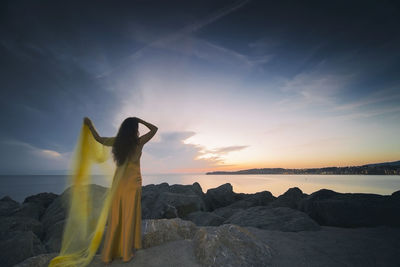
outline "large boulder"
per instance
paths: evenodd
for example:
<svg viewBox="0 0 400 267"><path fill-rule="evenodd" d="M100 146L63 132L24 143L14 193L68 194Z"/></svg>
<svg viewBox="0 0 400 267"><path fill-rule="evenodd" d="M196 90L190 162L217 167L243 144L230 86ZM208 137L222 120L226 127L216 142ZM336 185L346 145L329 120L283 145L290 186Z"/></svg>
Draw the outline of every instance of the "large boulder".
<svg viewBox="0 0 400 267"><path fill-rule="evenodd" d="M216 188L208 189L205 195L206 206L208 211L212 211L215 209L222 207L227 206L239 200L246 198L246 194L238 194L234 192L233 191L232 185L229 183L225 183Z"/></svg>
<svg viewBox="0 0 400 267"><path fill-rule="evenodd" d="M54 199L58 197L58 195L53 193L43 192L45 193L41 193L30 196L24 199L23 203L35 203L39 204L45 208L47 208L54 200Z"/></svg>
<svg viewBox="0 0 400 267"><path fill-rule="evenodd" d="M33 218L37 220L39 220L42 215L44 214L45 210L45 208L39 204L38 203L28 202L27 203L23 203L12 215L13 216L28 217Z"/></svg>
<svg viewBox="0 0 400 267"><path fill-rule="evenodd" d="M298 209L301 201L309 195L303 193L299 188L295 187L291 188L283 194L270 204L271 206L276 207L286 207L294 209Z"/></svg>
<svg viewBox="0 0 400 267"><path fill-rule="evenodd" d="M301 201L299 209L306 213L321 225L344 227L352 227L375 226L381 225L396 226L400 226L400 200L397 196L396 192L390 196L383 196L375 194L349 193L338 193L331 190L323 189L312 194L308 197Z"/></svg>
<svg viewBox="0 0 400 267"><path fill-rule="evenodd" d="M61 195L55 198L47 208L44 213L41 219L45 233L42 239L46 247L49 252L55 252L60 250L61 243L63 230L66 217L67 210L69 206L70 195L71 191L71 187L68 187ZM87 186L91 186L90 192L92 193L91 198L93 205L93 212L98 214L101 210L107 188L96 184L91 184Z"/></svg>
<svg viewBox="0 0 400 267"><path fill-rule="evenodd" d="M227 219L233 215L234 214L238 212L251 207L260 206L266 206L273 202L276 198L268 191L262 191L252 194L246 194L242 195L243 199L236 201L231 204L230 205L214 209L212 212L214 214L224 218Z"/></svg>
<svg viewBox="0 0 400 267"><path fill-rule="evenodd" d="M365 267L383 266L386 267L396 267L400 266L400 247L399 243L400 237L400 228L383 226L377 227L346 228L322 226L320 231L286 232L267 230L251 227L245 227L251 232L260 239L265 241L272 251L272 260L270 266L283 266L312 267L327 266L331 267L340 266Z"/></svg>
<svg viewBox="0 0 400 267"><path fill-rule="evenodd" d="M226 220L225 219L224 224L235 224L241 226L247 226L256 227L262 229L285 231L297 232L298 231L319 230L321 227L306 214L302 212L288 208L282 207L274 208L266 206L257 206L236 213Z"/></svg>
<svg viewBox="0 0 400 267"><path fill-rule="evenodd" d="M215 226L207 226L199 228L193 238L194 244L195 254L198 260L205 266L268 266L271 260L271 252L270 248L253 234L246 229L236 225L226 224L217 227Z"/></svg>
<svg viewBox="0 0 400 267"><path fill-rule="evenodd" d="M235 202L227 206L228 207L245 209L256 206L265 206L273 202L276 198L268 191L262 191L252 194L247 194L245 198L241 200Z"/></svg>
<svg viewBox="0 0 400 267"><path fill-rule="evenodd" d="M213 213L226 219L227 219L233 215L234 214L243 210L245 209L241 208L237 208L229 206L224 207L218 208L212 211L212 213Z"/></svg>
<svg viewBox="0 0 400 267"><path fill-rule="evenodd" d="M204 194L201 187L199 183L196 182L191 185L188 185L174 184L170 186L169 187L169 192L183 194L187 194L192 195L190 194L195 194L201 197L204 197Z"/></svg>
<svg viewBox="0 0 400 267"><path fill-rule="evenodd" d="M182 218L183 217L192 212L199 211L204 211L205 207L204 203L200 196L196 194L183 194L168 192L162 192L157 199L157 203L154 205L152 215L157 218L165 218L166 211L165 207L172 206L176 208L177 213L178 217Z"/></svg>
<svg viewBox="0 0 400 267"><path fill-rule="evenodd" d="M30 217L39 220L44 213L47 208L58 196L57 194L51 193L41 193L27 197L19 208L11 215L15 216Z"/></svg>
<svg viewBox="0 0 400 267"><path fill-rule="evenodd" d="M170 241L188 239L192 239L198 227L192 222L178 218L172 219L147 219L142 221L142 244L143 248L146 248L159 245Z"/></svg>
<svg viewBox="0 0 400 267"><path fill-rule="evenodd" d="M10 232L0 232L0 265L5 267L12 266L30 257L41 254L46 253L46 251L44 247L37 236L31 231L14 231Z"/></svg>
<svg viewBox="0 0 400 267"><path fill-rule="evenodd" d="M136 251L135 257L128 263L124 263L119 259L115 259L110 266L131 266L140 267L144 266L183 267L190 267L199 266L199 260L203 261L203 266L212 266L220 263L220 267L243 266L297 266L301 267L320 266L355 266L359 267L374 266L396 267L400 266L400 248L399 244L400 236L400 228L383 226L379 227L345 228L323 226L320 231L286 232L270 230L265 230L253 227L239 227L234 225L231 232L219 230L229 225L223 225L219 227L207 227L216 230L211 232L205 227L199 227L198 237L191 239L183 239L171 241ZM50 260L58 254L43 254L29 258L18 264L14 267L47 267ZM98 253L87 267L100 267L105 266ZM267 246L262 247L260 240ZM198 258L196 258L195 252L197 252ZM217 263L213 263L215 257Z"/></svg>
<svg viewBox="0 0 400 267"><path fill-rule="evenodd" d="M35 256L29 258L13 266L16 267L47 267L52 259L57 256L58 256L58 253L50 253L46 254L42 254Z"/></svg>
<svg viewBox="0 0 400 267"><path fill-rule="evenodd" d="M142 206L142 218L147 219L152 219L161 218L159 214L154 214L154 207L160 194L163 192L169 192L169 187L168 183L167 183L156 184L158 185L150 184L142 187L141 208ZM169 218L173 218L174 214L173 208L171 207L165 206L163 207L162 207L164 215L165 213ZM158 215L159 217L155 216ZM177 211L176 214L177 216Z"/></svg>
<svg viewBox="0 0 400 267"><path fill-rule="evenodd" d="M193 221L196 225L201 226L217 226L222 224L225 220L225 218L216 214L212 212L198 211L189 214L185 217L183 219Z"/></svg>
<svg viewBox="0 0 400 267"><path fill-rule="evenodd" d="M0 232L26 231L32 231L38 238L42 238L43 234L43 228L41 222L35 219L28 217L12 216L2 217L4 216L0 217Z"/></svg>
<svg viewBox="0 0 400 267"><path fill-rule="evenodd" d="M8 216L14 213L20 208L21 204L10 197L8 196L4 196L4 197L0 199L0 216Z"/></svg>
<svg viewBox="0 0 400 267"><path fill-rule="evenodd" d="M61 220L47 228L46 232L42 240L44 244L47 251L50 252L59 252L61 248L61 245L63 233L65 222L65 220Z"/></svg>
<svg viewBox="0 0 400 267"><path fill-rule="evenodd" d="M200 186L197 182L190 185L182 185L176 184L169 186L168 183L163 183L156 185L153 184L142 187L142 218L147 219L172 218L178 217L182 218L192 212L206 210L204 199L205 198Z"/></svg>

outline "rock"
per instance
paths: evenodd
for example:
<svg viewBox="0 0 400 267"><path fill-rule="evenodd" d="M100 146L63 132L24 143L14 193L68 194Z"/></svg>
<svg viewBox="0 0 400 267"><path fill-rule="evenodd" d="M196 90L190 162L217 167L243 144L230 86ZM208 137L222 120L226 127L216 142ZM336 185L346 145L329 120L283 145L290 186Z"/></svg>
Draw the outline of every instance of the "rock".
<svg viewBox="0 0 400 267"><path fill-rule="evenodd" d="M57 194L44 192L45 193L41 193L27 197L23 202L24 203L36 203L44 207L45 208L47 208L58 196Z"/></svg>
<svg viewBox="0 0 400 267"><path fill-rule="evenodd" d="M196 225L201 226L217 226L222 224L225 219L225 218L218 215L212 212L196 211L198 212L193 212L184 217L185 220L189 220L195 223Z"/></svg>
<svg viewBox="0 0 400 267"><path fill-rule="evenodd" d="M195 231L197 230L197 226L192 222L180 219L181 218L175 218L173 219L147 219L142 221L142 244L143 248L146 248L159 245L163 243L175 240L190 239L194 236Z"/></svg>
<svg viewBox="0 0 400 267"><path fill-rule="evenodd" d="M246 229L265 242L271 248L272 254L272 260L270 266L293 266L300 267L339 266L366 267L380 266L389 267L396 267L400 266L400 228L387 227L359 228L347 228L329 227L323 226L320 231L285 232L268 230L264 230L252 227L246 227Z"/></svg>
<svg viewBox="0 0 400 267"><path fill-rule="evenodd" d="M169 186L166 182L158 185L153 185L153 184L142 187L142 218L147 219L170 218L179 217L181 218L190 213L196 211L205 210L204 195L200 186L197 182L192 185L182 185L176 184Z"/></svg>
<svg viewBox="0 0 400 267"><path fill-rule="evenodd" d="M236 208L229 206L225 206L227 207L222 207L214 210L211 212L217 215L225 218L226 220L234 214L245 209L241 208Z"/></svg>
<svg viewBox="0 0 400 267"><path fill-rule="evenodd" d="M136 267L153 267L157 266L168 267L201 267L196 258L194 252L193 246L193 241L189 239L179 240L172 241L148 248L144 249L137 250L134 258L128 263L123 262L119 259L115 259L111 264L111 266L116 266L125 267L129 266ZM87 267L104 267L104 264L101 260L100 255L95 257L95 259Z"/></svg>
<svg viewBox="0 0 400 267"><path fill-rule="evenodd" d="M215 209L222 207L227 206L233 203L234 202L245 198L245 194L238 194L234 192L233 191L232 185L230 183L226 183L216 188L208 189L205 195L206 206L207 206L208 211L212 211Z"/></svg>
<svg viewBox="0 0 400 267"><path fill-rule="evenodd" d="M227 206L228 207L245 209L256 206L265 206L272 202L276 199L269 191L261 191L263 192L258 192L254 194L250 194L246 195L246 198L235 202Z"/></svg>
<svg viewBox="0 0 400 267"><path fill-rule="evenodd" d="M45 208L41 205L37 203L29 202L25 203L23 203L13 214L12 212L12 216L29 217L39 220L42 215L44 214Z"/></svg>
<svg viewBox="0 0 400 267"><path fill-rule="evenodd" d="M298 209L299 208L299 204L303 199L307 197L307 194L304 194L299 188L295 187L291 188L282 195L278 197L275 201L271 203L271 206L276 207L286 207L294 209Z"/></svg>
<svg viewBox="0 0 400 267"><path fill-rule="evenodd" d="M175 207L177 212L178 217L182 218L188 214L195 211L201 211L205 210L205 205L202 199L196 194L183 194L167 192L162 192L157 199L157 203L154 205L152 215L157 218L165 218L166 214L166 207L171 206Z"/></svg>
<svg viewBox="0 0 400 267"><path fill-rule="evenodd" d="M203 196L204 198L204 193L199 183L198 182L194 182L192 185L192 190L200 196Z"/></svg>
<svg viewBox="0 0 400 267"><path fill-rule="evenodd" d="M192 239L185 239L177 232L179 227L174 229L176 240L163 242L155 242L153 246L138 250L130 263L124 263L119 259L115 259L110 266L126 266L145 267L156 266L169 267L180 266L184 267L195 266L219 266L223 267L234 266L297 266L301 267L318 266L353 266L357 267L374 266L396 267L400 265L400 248L399 244L400 236L400 228L389 227L385 226L365 228L343 228L322 226L320 231L285 232L272 230L265 230L253 227L241 227L230 224L225 224L217 227L213 226L197 227L192 237L191 229L184 236ZM54 254L43 254L27 259L15 266L19 267L47 267L50 260L59 254ZM155 222L157 231L162 231L162 227L169 223L173 227L174 221L179 225L181 220L178 218L169 220L164 219L147 221L160 221L159 223ZM104 266L98 253L88 267ZM0 255L0 261L4 259Z"/></svg>
<svg viewBox="0 0 400 267"><path fill-rule="evenodd" d="M155 212L154 211L154 207L160 194L163 192L167 192L169 191L169 187L168 183L163 183L156 185L152 184L148 185L142 187L142 195L141 199L142 213L142 218L145 219L154 219L161 218L160 212L161 213L166 215L164 216L171 216L171 208L165 205L166 206L161 206L161 211Z"/></svg>
<svg viewBox="0 0 400 267"><path fill-rule="evenodd" d="M196 182L191 185L186 185L176 184L169 186L169 192L173 193L186 194L190 195L195 194L201 197L204 197L204 194L201 187L199 183Z"/></svg>
<svg viewBox="0 0 400 267"><path fill-rule="evenodd" d="M275 208L264 206L256 206L236 213L226 220L225 219L224 224L235 224L241 226L248 226L271 230L288 231L296 232L298 231L319 230L321 227L306 214L302 212L288 208L282 207Z"/></svg>
<svg viewBox="0 0 400 267"><path fill-rule="evenodd" d="M61 220L50 226L47 230L43 239L43 242L47 251L50 252L59 252L61 248L61 245L63 233L64 228L65 220Z"/></svg>
<svg viewBox="0 0 400 267"><path fill-rule="evenodd" d="M0 265L5 267L12 266L30 257L41 254L46 253L46 251L44 247L41 243L38 237L31 231L14 231L12 232L0 232Z"/></svg>
<svg viewBox="0 0 400 267"><path fill-rule="evenodd" d="M57 194L51 193L38 193L40 194L33 195L26 198L25 199L23 203L18 210L14 213L13 212L13 216L17 216L30 217L39 220L44 213L47 208L58 196Z"/></svg>
<svg viewBox="0 0 400 267"><path fill-rule="evenodd" d="M212 211L213 213L226 219L230 217L234 214L245 209L256 206L265 206L269 204L273 201L275 200L275 198L270 192L266 191L261 191L263 192L258 192L254 194L245 194L242 199L232 203L230 205L218 208Z"/></svg>
<svg viewBox="0 0 400 267"><path fill-rule="evenodd" d="M345 227L380 226L378 225L400 226L400 201L396 194L389 196L383 196L374 194L348 193L338 193L331 190L323 189L312 194L308 197L301 201L299 209L306 213L321 225Z"/></svg>
<svg viewBox="0 0 400 267"><path fill-rule="evenodd" d="M173 206L167 203L164 203L164 207L162 209L162 213L161 211L162 217L163 218L168 218L166 219L175 218L179 217L178 212L178 210Z"/></svg>
<svg viewBox="0 0 400 267"><path fill-rule="evenodd" d="M268 266L271 260L271 253L270 248L253 234L246 229L235 225L226 224L218 227L214 226L208 226L202 227L198 230L193 238L194 244L195 254L198 260L205 266Z"/></svg>
<svg viewBox="0 0 400 267"><path fill-rule="evenodd" d="M58 253L51 253L47 254L42 254L32 257L29 258L13 266L16 267L47 267L52 259L57 256L58 256Z"/></svg>
<svg viewBox="0 0 400 267"><path fill-rule="evenodd" d="M54 252L60 250L62 236L63 230L64 222L66 218L66 213L69 206L69 202L71 187L68 187L61 195L55 198L47 208L41 219L45 233L43 239L45 245L49 252ZM91 201L93 202L93 212L97 214L101 211L102 206L107 188L96 184L90 184L91 188L90 192L92 193Z"/></svg>
<svg viewBox="0 0 400 267"><path fill-rule="evenodd" d="M53 225L60 221L64 220L66 215L67 208L69 203L68 203L70 195L70 189L68 188L48 206L43 215L41 218L41 221L43 225L46 230Z"/></svg>
<svg viewBox="0 0 400 267"><path fill-rule="evenodd" d="M393 202L400 202L400 190L398 191L393 192L390 198Z"/></svg>
<svg viewBox="0 0 400 267"><path fill-rule="evenodd" d="M10 216L6 217L0 217L0 232L26 231L32 231L39 239L42 238L43 234L43 228L41 222L35 219L27 217L27 218L16 216Z"/></svg>
<svg viewBox="0 0 400 267"><path fill-rule="evenodd" d="M18 202L12 199L8 196L6 196L0 199L0 216L8 216L15 212L19 209L21 204Z"/></svg>

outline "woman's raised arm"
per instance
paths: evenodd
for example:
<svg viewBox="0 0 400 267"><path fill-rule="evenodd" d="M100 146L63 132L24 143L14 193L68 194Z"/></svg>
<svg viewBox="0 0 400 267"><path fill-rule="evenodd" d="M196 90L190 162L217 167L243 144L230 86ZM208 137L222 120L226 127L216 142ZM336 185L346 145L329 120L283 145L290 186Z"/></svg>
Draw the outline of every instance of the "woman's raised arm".
<svg viewBox="0 0 400 267"><path fill-rule="evenodd" d="M84 122L89 128L92 133L95 140L102 144L107 146L111 146L114 144L115 138L116 137L101 137L96 130L91 120L87 117L85 117L84 120Z"/></svg>
<svg viewBox="0 0 400 267"><path fill-rule="evenodd" d="M150 129L150 132L149 132L145 134L140 137L139 138L141 144L143 145L149 141L156 133L158 129L159 128L154 125L139 118L137 118L139 122L143 124Z"/></svg>

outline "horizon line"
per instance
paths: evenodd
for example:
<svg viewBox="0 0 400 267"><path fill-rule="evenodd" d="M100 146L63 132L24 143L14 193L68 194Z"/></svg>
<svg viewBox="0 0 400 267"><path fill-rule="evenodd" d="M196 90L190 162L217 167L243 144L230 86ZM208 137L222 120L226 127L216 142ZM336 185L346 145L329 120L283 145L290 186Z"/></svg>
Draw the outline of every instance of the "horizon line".
<svg viewBox="0 0 400 267"><path fill-rule="evenodd" d="M380 164L384 164L384 163L388 164L393 163L400 162L400 159L395 161L383 162L363 164L364 165L358 165L336 166L313 167L299 168L294 168L272 167L250 168L237 170L233 171L229 171L225 170L221 171L216 170L212 171L192 172L170 172L148 173L142 173L142 175L185 175L183 174L190 175L201 175L213 172L235 172L247 170L260 169L289 169L293 170L316 169L330 168L337 167L335 168L351 167L358 167L370 165ZM44 170L40 171L36 170L33 170L29 173L18 173L13 172L7 173L0 172L0 176L13 175L30 175L34 176L45 175L70 175L69 170ZM103 175L105 174L94 173L91 175Z"/></svg>

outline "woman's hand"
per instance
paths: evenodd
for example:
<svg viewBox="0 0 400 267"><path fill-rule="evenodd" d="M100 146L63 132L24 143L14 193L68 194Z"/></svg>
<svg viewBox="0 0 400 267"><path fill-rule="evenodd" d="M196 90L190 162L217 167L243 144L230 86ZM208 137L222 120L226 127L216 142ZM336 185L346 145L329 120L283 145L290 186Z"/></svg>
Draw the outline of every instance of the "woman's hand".
<svg viewBox="0 0 400 267"><path fill-rule="evenodd" d="M92 121L87 117L84 117L84 124L89 125L87 126L91 126L92 125Z"/></svg>

